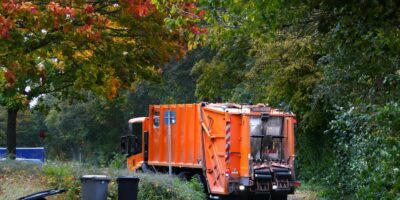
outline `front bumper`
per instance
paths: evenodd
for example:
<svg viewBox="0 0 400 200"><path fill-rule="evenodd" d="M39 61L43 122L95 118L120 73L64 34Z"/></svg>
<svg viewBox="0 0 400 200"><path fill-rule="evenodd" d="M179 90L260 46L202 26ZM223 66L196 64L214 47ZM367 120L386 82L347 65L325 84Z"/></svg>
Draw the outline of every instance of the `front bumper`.
<svg viewBox="0 0 400 200"><path fill-rule="evenodd" d="M263 168L261 169L255 169L254 172L253 177L243 177L236 179L230 179L229 186L229 193L240 193L269 194L282 194L280 195L294 194L295 189L293 177L289 169L285 168Z"/></svg>

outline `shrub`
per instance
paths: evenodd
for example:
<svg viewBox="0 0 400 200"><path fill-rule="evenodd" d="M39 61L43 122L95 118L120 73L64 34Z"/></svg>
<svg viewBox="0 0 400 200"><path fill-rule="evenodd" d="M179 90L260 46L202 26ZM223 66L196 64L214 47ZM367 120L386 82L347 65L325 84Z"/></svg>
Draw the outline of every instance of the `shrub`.
<svg viewBox="0 0 400 200"><path fill-rule="evenodd" d="M369 105L361 107L352 107L347 110L340 110L335 120L330 123L330 129L328 133L334 135L335 145L335 158L332 172L328 179L328 184L339 186L329 194L334 198L363 199L396 199L400 198L400 156L399 152L400 148L400 106L396 103L388 103L382 106Z"/></svg>
<svg viewBox="0 0 400 200"><path fill-rule="evenodd" d="M114 153L109 165L110 168L115 169L126 169L127 165L126 164L126 155L118 153Z"/></svg>
<svg viewBox="0 0 400 200"><path fill-rule="evenodd" d="M199 200L206 199L206 195L204 194L202 185L194 179L188 182L181 182L178 178L174 177L172 178L167 175L163 174L149 175L151 174L135 174L140 177L140 188L138 196L139 199L172 199L176 200L181 199L188 199Z"/></svg>
<svg viewBox="0 0 400 200"><path fill-rule="evenodd" d="M43 172L47 179L48 185L54 187L62 189L67 189L65 196L65 199L80 199L80 187L79 172L77 171L83 167L75 163L66 163L56 162L46 163L43 169Z"/></svg>

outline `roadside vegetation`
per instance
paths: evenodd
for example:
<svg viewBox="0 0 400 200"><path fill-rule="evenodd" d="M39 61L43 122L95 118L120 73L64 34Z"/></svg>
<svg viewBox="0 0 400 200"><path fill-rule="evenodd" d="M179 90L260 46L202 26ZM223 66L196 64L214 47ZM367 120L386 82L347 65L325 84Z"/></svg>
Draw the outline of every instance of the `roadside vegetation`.
<svg viewBox="0 0 400 200"><path fill-rule="evenodd" d="M156 200L161 199L182 200L186 199L201 200L207 198L200 183L193 179L188 182L182 182L176 177L170 177L165 174L156 174L128 173L126 169L110 167L106 168L100 168L74 162L48 162L41 168L36 165L11 161L4 161L0 163L0 180L2 184L0 186L0 199L14 199L41 191L55 188L68 190L64 193L49 197L50 200L77 200L81 199L80 188L81 190L80 178L82 175L95 174L107 175L112 178L109 184L108 200L117 199L117 184L116 179L118 176L131 175L140 177L138 198L143 200L152 199Z"/></svg>
<svg viewBox="0 0 400 200"><path fill-rule="evenodd" d="M10 161L0 162L0 180L2 184L0 186L0 199L14 199L41 191L57 188L68 190L64 193L48 197L49 200L77 200L81 199L81 183L80 178L82 175L95 174L107 175L113 179L110 181L108 191L108 200L114 200L118 198L116 177L120 176L131 175L136 176L140 178L138 200L202 200L206 199L206 195L201 184L194 179L187 181L182 181L176 177L170 177L166 174L154 174L130 173L125 169L120 167L124 165L118 161L111 162L107 168L103 167L95 167L91 165L72 162L49 161L42 167L37 166L39 165ZM326 190L323 186L316 184L303 183L301 187L296 191L295 195L289 195L289 200L313 200L322 199Z"/></svg>
<svg viewBox="0 0 400 200"><path fill-rule="evenodd" d="M312 183L309 182L307 183L304 182L300 187L296 190L295 195L289 196L288 200L323 200L327 199L327 195L325 194L328 189L327 187L320 184Z"/></svg>

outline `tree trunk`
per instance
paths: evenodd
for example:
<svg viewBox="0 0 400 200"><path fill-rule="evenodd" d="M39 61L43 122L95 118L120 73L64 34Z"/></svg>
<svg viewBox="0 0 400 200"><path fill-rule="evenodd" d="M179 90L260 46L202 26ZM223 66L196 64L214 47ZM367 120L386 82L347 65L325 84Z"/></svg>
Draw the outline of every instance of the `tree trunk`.
<svg viewBox="0 0 400 200"><path fill-rule="evenodd" d="M7 110L8 114L7 125L7 156L10 160L11 159L15 160L16 156L16 127L17 115L18 109L12 109L12 108Z"/></svg>

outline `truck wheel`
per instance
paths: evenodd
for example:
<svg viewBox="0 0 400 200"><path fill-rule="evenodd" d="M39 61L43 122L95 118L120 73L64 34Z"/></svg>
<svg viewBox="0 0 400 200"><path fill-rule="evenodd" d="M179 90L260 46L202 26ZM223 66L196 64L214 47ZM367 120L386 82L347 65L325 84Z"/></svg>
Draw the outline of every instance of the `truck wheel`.
<svg viewBox="0 0 400 200"><path fill-rule="evenodd" d="M194 176L193 174L193 178L199 182L200 184L204 185L202 178L203 177L199 174L195 174Z"/></svg>
<svg viewBox="0 0 400 200"><path fill-rule="evenodd" d="M185 172L181 172L176 176L182 181L188 181L187 177L187 173Z"/></svg>
<svg viewBox="0 0 400 200"><path fill-rule="evenodd" d="M198 174L194 174L192 178L193 178L202 185L204 192L207 192L207 189L204 181L203 180L202 175Z"/></svg>
<svg viewBox="0 0 400 200"><path fill-rule="evenodd" d="M287 200L288 196L289 195L272 195L271 198L271 200Z"/></svg>

